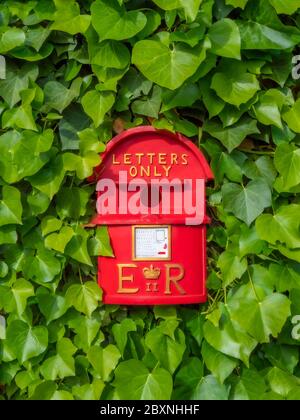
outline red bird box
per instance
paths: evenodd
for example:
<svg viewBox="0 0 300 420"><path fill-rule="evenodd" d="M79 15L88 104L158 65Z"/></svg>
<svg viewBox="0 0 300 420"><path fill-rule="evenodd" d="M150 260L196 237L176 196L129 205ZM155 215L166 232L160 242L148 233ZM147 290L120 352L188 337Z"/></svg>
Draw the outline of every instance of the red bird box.
<svg viewBox="0 0 300 420"><path fill-rule="evenodd" d="M107 225L115 257L99 257L99 283L104 293L104 304L142 305L192 304L206 301L206 226L209 220L206 214L205 183L214 177L203 155L193 143L181 135L165 131L159 131L151 127L138 127L124 132L109 142L101 164L95 172L97 183L97 215L91 223L98 225Z"/></svg>

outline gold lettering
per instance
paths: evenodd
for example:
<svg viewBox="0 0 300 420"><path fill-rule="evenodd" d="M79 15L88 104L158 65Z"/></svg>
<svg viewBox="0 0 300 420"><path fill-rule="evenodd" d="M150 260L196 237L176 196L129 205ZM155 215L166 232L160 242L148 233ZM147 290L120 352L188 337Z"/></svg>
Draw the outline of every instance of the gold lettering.
<svg viewBox="0 0 300 420"><path fill-rule="evenodd" d="M163 174L159 173L157 168L155 165L154 170L154 176L157 177L161 177L162 175Z"/></svg>
<svg viewBox="0 0 300 420"><path fill-rule="evenodd" d="M188 155L187 154L183 154L182 157L182 165L187 165L188 163Z"/></svg>
<svg viewBox="0 0 300 420"><path fill-rule="evenodd" d="M131 165L131 154L124 154L124 164L127 165Z"/></svg>
<svg viewBox="0 0 300 420"><path fill-rule="evenodd" d="M152 282L147 282L146 285L146 292L156 292L160 291L158 289L158 284L157 282L151 283Z"/></svg>
<svg viewBox="0 0 300 420"><path fill-rule="evenodd" d="M167 159L166 161L167 154L165 153L159 153L158 157L159 159L159 164L162 165L166 165L167 163Z"/></svg>
<svg viewBox="0 0 300 420"><path fill-rule="evenodd" d="M120 165L120 163L117 159L115 154L113 154L113 160L112 164L115 165Z"/></svg>
<svg viewBox="0 0 300 420"><path fill-rule="evenodd" d="M169 175L170 171L172 168L171 164L170 166L168 166L164 165L163 168L165 172L167 178Z"/></svg>
<svg viewBox="0 0 300 420"><path fill-rule="evenodd" d="M142 161L142 157L144 156L144 153L136 153L137 161L138 161L138 165L141 165Z"/></svg>
<svg viewBox="0 0 300 420"><path fill-rule="evenodd" d="M178 155L176 153L172 153L171 156L171 165L175 165L174 164L178 165Z"/></svg>
<svg viewBox="0 0 300 420"><path fill-rule="evenodd" d="M172 294L171 291L171 283L173 283L179 293L182 295L186 294L185 290L177 283L180 281L184 278L185 272L185 271L182 265L178 264L166 264L166 285L165 294L168 295ZM172 277L171 272L173 270L177 270L179 271L177 275Z"/></svg>
<svg viewBox="0 0 300 420"><path fill-rule="evenodd" d="M134 178L137 176L138 172L138 171L137 167L133 166L131 166L129 172L131 177Z"/></svg>
<svg viewBox="0 0 300 420"><path fill-rule="evenodd" d="M147 153L147 157L148 155L150 165L152 165L154 161L154 157L157 155L154 153Z"/></svg>
<svg viewBox="0 0 300 420"><path fill-rule="evenodd" d="M133 283L134 279L133 275L128 276L124 276L123 271L124 268L136 268L138 267L134 264L117 264L118 268L119 282L119 286L117 292L119 294L133 294L138 293L139 289L140 288L127 288L123 287L123 283L125 282L129 282Z"/></svg>
<svg viewBox="0 0 300 420"><path fill-rule="evenodd" d="M143 167L145 166L141 166L140 169L140 175L142 176L146 176L150 177L151 172L150 167L151 166Z"/></svg>

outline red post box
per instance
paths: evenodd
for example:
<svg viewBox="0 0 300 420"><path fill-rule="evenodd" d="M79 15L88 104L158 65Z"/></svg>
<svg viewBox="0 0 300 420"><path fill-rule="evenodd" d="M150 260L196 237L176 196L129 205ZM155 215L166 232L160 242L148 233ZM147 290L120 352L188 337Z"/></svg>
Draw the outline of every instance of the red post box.
<svg viewBox="0 0 300 420"><path fill-rule="evenodd" d="M101 164L95 171L97 183L97 214L92 223L96 225L107 225L115 258L99 257L99 283L104 293L104 303L109 304L143 305L192 304L206 301L206 226L209 221L206 212L205 183L214 177L203 155L193 143L181 135L155 129L147 126L130 129L115 137L108 145Z"/></svg>

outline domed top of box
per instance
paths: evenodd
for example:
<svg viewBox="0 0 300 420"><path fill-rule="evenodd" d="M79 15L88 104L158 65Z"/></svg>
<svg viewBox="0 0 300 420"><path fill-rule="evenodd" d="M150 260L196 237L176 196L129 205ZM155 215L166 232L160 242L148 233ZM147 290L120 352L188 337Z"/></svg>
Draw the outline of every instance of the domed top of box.
<svg viewBox="0 0 300 420"><path fill-rule="evenodd" d="M95 172L96 179L107 178L119 183L119 171L126 171L128 176L128 181L137 178L142 178L148 182L154 179L161 179L165 178L169 180L176 179L184 180L188 178L193 179L202 179L209 180L213 179L213 174L204 156L198 148L189 140L180 134L162 130L157 130L150 126L144 126L127 130L110 141L105 152L102 157L102 162Z"/></svg>

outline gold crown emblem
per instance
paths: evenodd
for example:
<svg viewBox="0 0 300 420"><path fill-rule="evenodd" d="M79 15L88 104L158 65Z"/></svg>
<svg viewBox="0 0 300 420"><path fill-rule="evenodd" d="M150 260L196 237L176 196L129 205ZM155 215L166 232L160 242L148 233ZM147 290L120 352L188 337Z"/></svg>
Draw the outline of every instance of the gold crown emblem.
<svg viewBox="0 0 300 420"><path fill-rule="evenodd" d="M151 264L149 268L147 267L144 268L143 271L145 279L155 280L159 278L161 273L161 270L158 268L154 268L153 264L152 266Z"/></svg>

